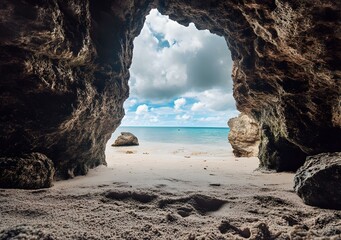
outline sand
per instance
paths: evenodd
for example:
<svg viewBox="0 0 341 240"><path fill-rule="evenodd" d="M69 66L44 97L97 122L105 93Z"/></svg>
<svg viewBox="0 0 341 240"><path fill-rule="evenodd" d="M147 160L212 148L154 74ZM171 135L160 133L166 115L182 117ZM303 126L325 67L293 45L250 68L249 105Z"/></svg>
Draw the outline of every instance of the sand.
<svg viewBox="0 0 341 240"><path fill-rule="evenodd" d="M111 147L109 141L106 153L108 166L101 166L90 171L88 175L75 178L71 180L56 182L51 189L32 190L0 189L0 239L341 239L341 211L320 209L304 205L292 189L294 174L264 172L257 170L258 158L234 158L230 146L213 146L145 143L134 147Z"/></svg>

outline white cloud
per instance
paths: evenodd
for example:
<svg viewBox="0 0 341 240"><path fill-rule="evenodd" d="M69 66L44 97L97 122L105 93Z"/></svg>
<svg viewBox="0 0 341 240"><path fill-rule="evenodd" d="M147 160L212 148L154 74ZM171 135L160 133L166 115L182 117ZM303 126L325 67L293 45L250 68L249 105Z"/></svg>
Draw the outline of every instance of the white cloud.
<svg viewBox="0 0 341 240"><path fill-rule="evenodd" d="M145 24L140 34L134 41L134 48L132 65L130 69L131 77L130 81L131 93L143 99L154 100L169 100L192 90L197 90L201 91L217 87L221 87L228 91L232 91L231 71L232 67L232 62L225 40L221 37L211 34L208 30L198 31L192 23L187 28L169 19L168 16L163 16L154 8L146 18Z"/></svg>
<svg viewBox="0 0 341 240"><path fill-rule="evenodd" d="M192 111L197 111L202 110L205 106L205 104L201 102L197 102L193 104L191 108Z"/></svg>
<svg viewBox="0 0 341 240"><path fill-rule="evenodd" d="M154 116L151 116L149 119L150 122L155 123L159 122L159 121L158 117Z"/></svg>
<svg viewBox="0 0 341 240"><path fill-rule="evenodd" d="M231 78L232 62L228 48L224 39L210 33L206 30L202 31L197 30L192 22L187 28L171 20L167 16L163 16L156 10L152 10L146 18L145 24L140 34L134 41L133 61L130 70L130 98L125 102L126 116L121 124L128 126L141 125L179 126L178 125L190 126L197 125L226 126L226 122L230 117L238 114L232 94L232 82Z"/></svg>
<svg viewBox="0 0 341 240"><path fill-rule="evenodd" d="M145 104L141 105L140 104L137 108L135 113L138 115L140 115L144 114L148 112L148 106Z"/></svg>
<svg viewBox="0 0 341 240"><path fill-rule="evenodd" d="M187 114L183 114L185 115L178 115L176 116L176 120L183 120L187 121L187 120L191 119L191 116Z"/></svg>
<svg viewBox="0 0 341 240"><path fill-rule="evenodd" d="M137 99L133 98L131 99L127 99L124 104L124 108L127 110L128 110L132 107L137 104L138 100L137 102Z"/></svg>
<svg viewBox="0 0 341 240"><path fill-rule="evenodd" d="M207 111L221 111L234 110L236 109L234 97L233 99L233 93L225 92L224 89L211 89L201 92L189 92L184 95L184 97L193 97L198 99L200 103L200 106L196 105L193 110L200 111L198 110ZM198 107L202 107L201 109Z"/></svg>
<svg viewBox="0 0 341 240"><path fill-rule="evenodd" d="M179 110L180 108L186 104L186 99L184 98L180 98L174 101L174 108L175 110Z"/></svg>
<svg viewBox="0 0 341 240"><path fill-rule="evenodd" d="M209 116L211 117L203 117L198 119L199 121L206 122L215 122L223 120L220 118L222 117L215 117Z"/></svg>
<svg viewBox="0 0 341 240"><path fill-rule="evenodd" d="M131 100L127 101L129 104L129 106L132 106L136 104L137 102L137 100L135 99L129 99Z"/></svg>
<svg viewBox="0 0 341 240"><path fill-rule="evenodd" d="M188 120L192 117L190 115L184 114L183 116L182 114L182 119L184 120Z"/></svg>
<svg viewBox="0 0 341 240"><path fill-rule="evenodd" d="M166 115L170 113L174 112L174 109L170 107L156 107L154 108L154 107L149 110L155 114L162 115Z"/></svg>

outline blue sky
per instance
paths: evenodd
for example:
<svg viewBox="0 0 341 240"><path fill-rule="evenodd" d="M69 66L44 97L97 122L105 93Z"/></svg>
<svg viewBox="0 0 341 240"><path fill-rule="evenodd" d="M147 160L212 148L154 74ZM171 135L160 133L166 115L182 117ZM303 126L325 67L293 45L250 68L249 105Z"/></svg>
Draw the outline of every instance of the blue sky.
<svg viewBox="0 0 341 240"><path fill-rule="evenodd" d="M157 10L152 10L147 17L143 28L140 34L134 41L133 61L130 70L130 96L124 104L126 115L122 122L122 126L208 126L225 127L228 119L238 115L232 93L232 82L231 78L232 62L228 48L224 39L210 33L206 30L202 31L197 30L192 22L187 28L160 14Z"/></svg>

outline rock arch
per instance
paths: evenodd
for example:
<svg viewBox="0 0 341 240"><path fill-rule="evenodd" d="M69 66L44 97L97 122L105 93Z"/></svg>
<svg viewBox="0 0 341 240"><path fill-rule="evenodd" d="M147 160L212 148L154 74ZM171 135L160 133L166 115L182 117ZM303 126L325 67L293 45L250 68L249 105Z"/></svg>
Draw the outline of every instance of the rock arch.
<svg viewBox="0 0 341 240"><path fill-rule="evenodd" d="M306 156L324 152L341 151L341 100L339 38L336 33L340 31L340 3L329 0L308 1L281 0L223 1L154 0L131 1L105 0L101 1L63 0L46 1L18 0L5 0L0 3L0 55L1 87L0 155L8 157L35 152L43 153L55 163L57 178L66 178L86 173L89 168L105 163L104 148L109 136L118 126L124 114L123 103L128 96L129 69L132 57L133 41L142 28L145 17L151 8L158 8L161 13L184 25L194 22L199 29L208 29L212 32L225 37L232 54L233 62L234 95L239 110L254 117L261 124L262 136L259 156L263 167L279 170L294 170L303 163Z"/></svg>

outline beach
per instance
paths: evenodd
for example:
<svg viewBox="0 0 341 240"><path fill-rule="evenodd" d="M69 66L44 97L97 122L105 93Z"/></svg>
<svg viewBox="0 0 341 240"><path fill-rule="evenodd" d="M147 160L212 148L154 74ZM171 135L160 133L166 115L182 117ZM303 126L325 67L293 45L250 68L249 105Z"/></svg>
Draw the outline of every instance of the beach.
<svg viewBox="0 0 341 240"><path fill-rule="evenodd" d="M106 153L107 166L101 166L89 171L88 175L68 180L55 182L53 188L36 190L0 189L0 212L1 216L0 227L0 239L316 239L323 236L332 239L340 239L341 228L339 211L320 209L304 205L302 201L293 191L293 173L277 173L258 170L258 158L234 158L231 146L197 144L141 142L139 146L121 147L111 147L114 138L108 142ZM5 238L20 233L23 238Z"/></svg>

